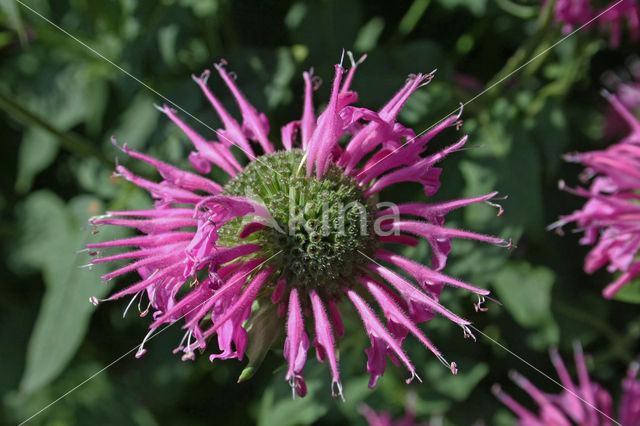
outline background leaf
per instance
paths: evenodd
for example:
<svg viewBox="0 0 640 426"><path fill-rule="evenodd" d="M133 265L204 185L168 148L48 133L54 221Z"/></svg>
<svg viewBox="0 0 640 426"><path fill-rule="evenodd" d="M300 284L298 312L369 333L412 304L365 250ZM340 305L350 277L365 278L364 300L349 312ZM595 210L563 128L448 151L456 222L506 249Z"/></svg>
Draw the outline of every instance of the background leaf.
<svg viewBox="0 0 640 426"><path fill-rule="evenodd" d="M276 401L273 390L270 389L265 392L261 402L258 420L258 426L278 425L289 426L304 424L311 424L316 420L326 413L326 407L320 406L311 398L289 400L285 399ZM307 383L309 396L312 396L322 385L317 381Z"/></svg>
<svg viewBox="0 0 640 426"><path fill-rule="evenodd" d="M17 192L22 193L28 192L32 185L35 176L49 166L54 161L59 149L57 140L50 134L38 128L31 128L23 137L20 146L18 161L18 171L16 179L15 188Z"/></svg>
<svg viewBox="0 0 640 426"><path fill-rule="evenodd" d="M550 270L544 267L533 267L525 262L512 263L502 268L495 276L493 285L499 299L517 322L525 328L549 328L547 346L557 343L558 331L554 324L551 312L551 290L554 283L554 275Z"/></svg>
<svg viewBox="0 0 640 426"><path fill-rule="evenodd" d="M29 394L51 381L66 367L86 333L88 318L96 308L87 301L90 296L102 297L108 288L97 279L104 266L93 271L81 265L87 262L87 255L75 253L86 243L89 232L86 225L88 217L102 210L101 203L93 197L83 196L75 198L66 204L53 193L45 191L31 193L22 206L24 214L21 225L24 229L15 261L24 262L42 271L46 287L41 308L29 341L25 371L22 378L20 388L22 392Z"/></svg>
<svg viewBox="0 0 640 426"><path fill-rule="evenodd" d="M615 295L615 299L625 302L634 303L640 303L640 281L636 280L626 285Z"/></svg>

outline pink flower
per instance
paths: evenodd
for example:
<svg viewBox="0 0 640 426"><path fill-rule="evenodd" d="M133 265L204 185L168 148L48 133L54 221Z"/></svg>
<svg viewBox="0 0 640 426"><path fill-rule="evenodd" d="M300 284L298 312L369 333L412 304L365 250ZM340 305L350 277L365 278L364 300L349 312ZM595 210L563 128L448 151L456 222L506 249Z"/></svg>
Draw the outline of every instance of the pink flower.
<svg viewBox="0 0 640 426"><path fill-rule="evenodd" d="M615 110L625 119L632 131L618 143L611 146L605 150L570 154L564 157L569 161L580 162L587 167L583 175L586 181L590 180L591 184L588 190L583 188L569 189L561 181L560 186L570 192L588 199L584 207L550 225L549 229L557 228L561 234L561 227L570 222L575 222L584 235L579 242L584 245L596 244L586 257L584 268L586 272L591 273L606 265L609 273L621 272L620 276L603 290L604 297L611 298L626 284L633 280L640 272L640 262L637 258L637 254L640 249L640 207L638 203L640 184L640 123L619 100L616 96L607 94L608 99Z"/></svg>
<svg viewBox="0 0 640 426"><path fill-rule="evenodd" d="M562 31L567 34L571 32L574 28L585 24L591 20L596 14L595 10L591 7L591 0L557 0L554 6L554 17L556 21L563 24Z"/></svg>
<svg viewBox="0 0 640 426"><path fill-rule="evenodd" d="M195 148L189 157L196 172L184 171L123 146L122 150L130 156L153 165L163 178L160 183L147 181L119 165L116 173L150 192L156 203L149 210L113 212L91 220L92 225L115 225L138 229L140 236L86 245L95 257L108 248L129 247L127 252L92 259L94 264L122 260L130 262L102 277L105 281L135 271L141 280L113 294L108 300L131 296L131 303L147 294L154 319L137 356L144 354L144 342L161 326L185 318L185 335L177 351L183 352L183 359L194 359L196 349L204 351L217 335L218 351L209 356L211 360L249 357L249 363L239 380L250 377L282 330L285 334L284 354L288 367L285 377L296 394L305 395L304 367L312 344L320 361L326 360L331 371L333 395L342 395L337 349L345 332L340 312L350 301L372 343L367 352L371 388L385 371L387 357L410 370L407 383L417 377L416 368L402 348L403 340L411 333L446 366L455 372L455 363L448 363L417 325L440 314L462 327L464 337L472 336L468 322L439 304L439 296L445 283L477 294L481 304L488 292L442 274L454 238L474 239L507 248L512 244L502 239L443 226L447 212L474 203L491 203L496 193L448 202L392 204L378 202L382 191L397 184L419 183L430 196L439 189L442 169L436 166L446 155L462 149L468 137L436 153L424 154L430 140L446 128L460 126L459 116L451 116L421 136L395 121L398 113L411 94L431 81L433 74L411 74L397 94L377 112L353 105L358 95L349 88L358 64L349 54L352 66L347 73L337 64L328 106L317 117L313 105L313 81L311 73L304 73L305 93L302 117L281 128L281 142L285 150L276 151L269 135L269 121L247 101L222 63L214 66L239 106L243 122L235 121L208 87L209 70L194 79L223 121L218 140L207 140L185 124L169 106L158 108L186 133ZM387 243L415 247L421 237L433 248L430 268L382 248ZM224 186L204 177L215 166L230 175ZM386 325L369 303L376 301ZM394 272L394 266L405 271L409 277ZM311 319L313 327L305 327L306 318Z"/></svg>
<svg viewBox="0 0 640 426"><path fill-rule="evenodd" d="M391 414L383 411L377 412L367 405L361 405L358 409L360 413L364 416L370 426L429 426L429 423L417 423L415 413L415 401L411 393L407 399L405 415L401 418L393 420Z"/></svg>
<svg viewBox="0 0 640 426"><path fill-rule="evenodd" d="M610 32L610 45L616 48L620 43L621 39L622 29L625 24L628 26L631 41L636 41L640 36L640 10L638 6L637 0L618 0L606 2L604 6L600 8L593 7L591 0L557 0L554 6L554 17L557 22L562 23L562 30L566 35L576 28L586 24L597 17L597 22L601 29Z"/></svg>
<svg viewBox="0 0 640 426"><path fill-rule="evenodd" d="M574 348L574 353L578 380L575 384L556 349L550 351L552 361L555 367L564 390L559 394L548 394L540 390L524 377L515 372L510 373L512 380L520 387L529 394L539 407L537 414L522 406L502 390L499 385L495 385L493 389L494 394L518 416L518 425L523 426L572 425L591 426L610 425L614 424L613 402L609 393L598 384L590 380L581 346L577 343ZM628 426L640 424L640 383L637 379L639 364L635 362L629 367L627 375L622 382L623 394L620 402L617 419L618 424Z"/></svg>
<svg viewBox="0 0 640 426"><path fill-rule="evenodd" d="M613 72L607 72L603 77L604 83L616 96L622 105L637 117L640 116L640 59L633 57L628 64L628 72L625 70L622 78ZM606 115L603 133L606 139L611 139L621 137L625 135L631 130L626 121L612 105L608 110Z"/></svg>

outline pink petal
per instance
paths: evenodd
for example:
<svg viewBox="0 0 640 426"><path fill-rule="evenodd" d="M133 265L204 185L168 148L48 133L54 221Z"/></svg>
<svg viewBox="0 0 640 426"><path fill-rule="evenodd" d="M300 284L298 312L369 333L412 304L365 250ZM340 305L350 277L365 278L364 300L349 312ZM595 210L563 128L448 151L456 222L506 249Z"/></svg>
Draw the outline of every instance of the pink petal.
<svg viewBox="0 0 640 426"><path fill-rule="evenodd" d="M263 115L258 113L254 107L248 102L236 85L234 80L230 77L222 64L216 64L215 67L233 95L235 100L241 111L243 119L243 125L250 133L249 137L258 141L262 147L265 153L270 153L274 151L273 145L268 139L269 128Z"/></svg>
<svg viewBox="0 0 640 426"><path fill-rule="evenodd" d="M372 347L366 350L368 358L367 369L371 376L369 383L370 388L375 387L378 379L384 372L386 365L386 354L388 350L392 351L404 364L412 376L405 381L409 383L415 378L421 381L417 374L413 365L398 343L394 339L379 321L371 309L361 297L351 289L346 289L345 291L358 311L371 341Z"/></svg>
<svg viewBox="0 0 640 426"><path fill-rule="evenodd" d="M306 362L306 353L309 347L309 340L304 328L304 324L297 288L293 287L290 293L289 302L289 309L287 325L287 335L284 347L284 356L289 364L288 370L285 378L288 380L292 388L302 397L306 391L306 387L302 374L302 370Z"/></svg>
<svg viewBox="0 0 640 426"><path fill-rule="evenodd" d="M230 139L232 144L237 144L247 155L252 161L255 157L254 152L242 131L240 126L237 122L226 110L209 89L207 85L207 81L210 75L210 70L205 70L200 77L191 76L194 80L201 88L207 98L222 120L225 127L224 136Z"/></svg>
<svg viewBox="0 0 640 426"><path fill-rule="evenodd" d="M332 372L332 389L337 388L337 392L333 390L333 396L339 396L344 400L342 392L342 386L339 375L335 350L335 345L332 327L326 314L325 309L320 298L315 291L311 288L310 293L314 318L316 339L315 337L314 343L316 347L318 359L322 361L326 355Z"/></svg>

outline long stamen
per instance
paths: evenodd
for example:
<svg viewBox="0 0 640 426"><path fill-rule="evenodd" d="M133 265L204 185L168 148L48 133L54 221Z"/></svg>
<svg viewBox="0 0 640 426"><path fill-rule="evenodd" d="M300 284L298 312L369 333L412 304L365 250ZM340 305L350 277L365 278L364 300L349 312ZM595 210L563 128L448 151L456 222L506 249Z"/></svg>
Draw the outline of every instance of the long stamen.
<svg viewBox="0 0 640 426"><path fill-rule="evenodd" d="M138 349L138 350L135 355L135 358L141 358L147 351L148 350L144 349L144 345L146 342L151 336L155 329L150 329L149 331L144 338Z"/></svg>
<svg viewBox="0 0 640 426"><path fill-rule="evenodd" d="M124 311L122 317L125 318L128 311L131 306L135 300L142 292L137 292L131 299Z"/></svg>

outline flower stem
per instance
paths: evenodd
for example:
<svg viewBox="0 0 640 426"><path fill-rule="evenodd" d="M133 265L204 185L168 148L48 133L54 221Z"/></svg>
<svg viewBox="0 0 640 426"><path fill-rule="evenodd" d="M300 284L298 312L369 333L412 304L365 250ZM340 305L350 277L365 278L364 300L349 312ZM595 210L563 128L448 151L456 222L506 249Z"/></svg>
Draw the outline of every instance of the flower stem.
<svg viewBox="0 0 640 426"><path fill-rule="evenodd" d="M578 309L562 302L555 302L554 307L559 313L584 324L598 331L610 341L609 352L618 358L622 359L627 363L633 361L633 357L628 348L635 343L635 338L630 339L624 336L619 335L617 331L611 327L605 322L599 320L596 316Z"/></svg>
<svg viewBox="0 0 640 426"><path fill-rule="evenodd" d="M487 87L489 87L507 76L523 64L530 60L534 53L538 50L542 43L542 41L546 35L552 21L552 14L554 3L553 1L547 3L544 7L540 16L538 29L507 61L501 70L487 83ZM488 93L499 93L493 90ZM500 87L506 86L501 83ZM536 68L540 67L537 64Z"/></svg>
<svg viewBox="0 0 640 426"><path fill-rule="evenodd" d="M398 26L398 32L400 36L405 36L412 32L423 15L429 5L430 0L414 0L409 8L405 14L402 18Z"/></svg>

